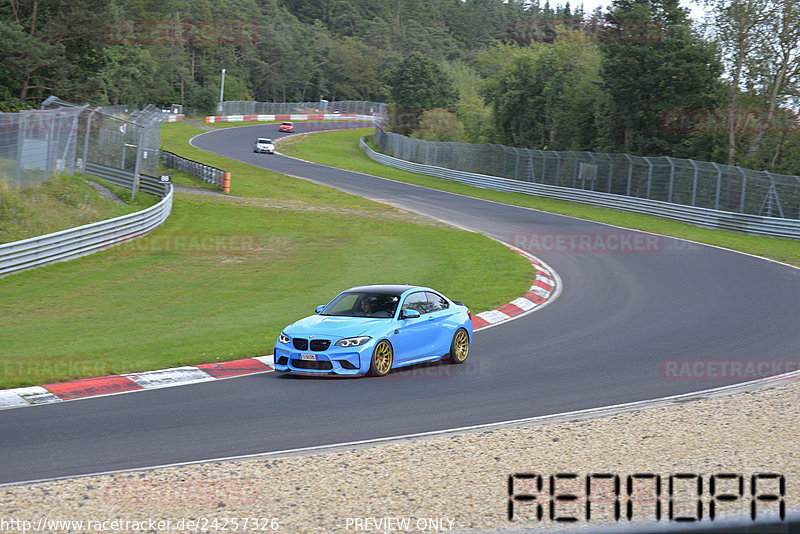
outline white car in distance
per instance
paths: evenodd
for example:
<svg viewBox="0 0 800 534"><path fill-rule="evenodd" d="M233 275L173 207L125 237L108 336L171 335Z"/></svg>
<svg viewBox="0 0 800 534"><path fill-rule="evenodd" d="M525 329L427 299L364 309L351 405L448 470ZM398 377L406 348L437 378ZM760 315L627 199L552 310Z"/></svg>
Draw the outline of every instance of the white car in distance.
<svg viewBox="0 0 800 534"><path fill-rule="evenodd" d="M263 153L274 154L275 148L272 140L268 138L258 138L255 143L253 152L258 153Z"/></svg>

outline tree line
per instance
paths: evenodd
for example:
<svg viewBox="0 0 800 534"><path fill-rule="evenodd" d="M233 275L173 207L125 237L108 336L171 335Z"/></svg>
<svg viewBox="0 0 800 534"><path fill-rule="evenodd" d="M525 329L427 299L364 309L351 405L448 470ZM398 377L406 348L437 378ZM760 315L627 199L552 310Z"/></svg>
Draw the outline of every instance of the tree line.
<svg viewBox="0 0 800 534"><path fill-rule="evenodd" d="M224 100L272 101L363 100L391 102L396 130L423 139L497 143L539 149L614 152L694 158L800 175L800 139L796 111L800 87L800 4L795 0L707 0L708 20L692 21L677 0L614 0L605 12L526 0L75 0L11 0L0 5L0 111L34 106L52 93L70 101L98 104L142 103L179 104L196 113L212 113L219 98L222 68L226 69Z"/></svg>

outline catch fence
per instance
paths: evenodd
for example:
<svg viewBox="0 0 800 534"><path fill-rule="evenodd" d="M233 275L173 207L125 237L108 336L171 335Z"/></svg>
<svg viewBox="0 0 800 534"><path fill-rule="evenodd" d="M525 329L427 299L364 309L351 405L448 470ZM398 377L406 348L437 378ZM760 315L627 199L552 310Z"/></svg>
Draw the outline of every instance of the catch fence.
<svg viewBox="0 0 800 534"><path fill-rule="evenodd" d="M19 189L26 188L40 183L61 172L72 174L75 166L75 156L82 116L85 112L86 107L43 110L27 110L16 113L0 113L0 181L10 188Z"/></svg>
<svg viewBox="0 0 800 534"><path fill-rule="evenodd" d="M474 144L424 141L389 132L377 125L375 141L384 153L406 161L467 172L513 179L524 182L606 193L655 201L740 214L779 218L800 219L800 177L746 169L709 162L667 157L643 157L624 154L537 150L492 144Z"/></svg>
<svg viewBox="0 0 800 534"><path fill-rule="evenodd" d="M217 115L275 115L308 114L332 114L372 115L386 116L387 104L378 102L360 101L327 101L284 103L245 101L224 101L218 106Z"/></svg>
<svg viewBox="0 0 800 534"><path fill-rule="evenodd" d="M0 113L0 180L10 187L18 189L29 187L51 178L55 173L63 172L71 175L76 171L89 172L92 163L115 169L133 175L132 197L137 193L140 175L159 175L160 126L167 114L151 105L141 108L134 106L115 106L91 108L87 105L80 106L51 96L43 102L40 110L28 110L17 113Z"/></svg>

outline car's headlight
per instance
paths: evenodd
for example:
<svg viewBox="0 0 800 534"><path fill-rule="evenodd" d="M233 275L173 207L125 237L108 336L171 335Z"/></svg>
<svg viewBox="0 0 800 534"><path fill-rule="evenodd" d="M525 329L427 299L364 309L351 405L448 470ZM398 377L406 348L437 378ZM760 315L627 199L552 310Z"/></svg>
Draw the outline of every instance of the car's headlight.
<svg viewBox="0 0 800 534"><path fill-rule="evenodd" d="M368 336L358 336L360 337L345 338L340 340L335 343L335 346L346 347L352 347L362 345L372 338Z"/></svg>
<svg viewBox="0 0 800 534"><path fill-rule="evenodd" d="M281 343L286 344L288 344L290 342L290 338L284 333L282 331L279 335L278 341Z"/></svg>

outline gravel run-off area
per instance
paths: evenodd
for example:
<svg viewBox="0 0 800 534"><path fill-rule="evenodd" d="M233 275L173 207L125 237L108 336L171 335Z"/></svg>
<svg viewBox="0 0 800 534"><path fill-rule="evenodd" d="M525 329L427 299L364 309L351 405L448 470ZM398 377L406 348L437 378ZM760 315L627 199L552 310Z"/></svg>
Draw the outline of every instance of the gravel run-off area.
<svg viewBox="0 0 800 534"><path fill-rule="evenodd" d="M563 525L548 520L548 476L566 473L581 475L577 482L559 478L556 493L586 495L585 475L600 473L619 475L622 484L621 509L626 513L625 486L628 474L660 474L663 492L659 500L643 478L634 481L634 520L654 517L656 500L662 503L662 521L667 522L669 475L696 474L704 481L704 520L708 521L710 475L723 474L743 475L744 496L733 501L717 503L717 517L751 511L751 476L770 473L785 476L785 503L788 513L800 509L800 374L792 378L759 384L743 392L703 395L664 402L645 409L577 414L518 425L310 453L260 457L0 487L0 532L22 531L9 521L28 521L42 532L155 532L248 532L478 532L533 527L546 530ZM585 497L569 505L559 502L556 515L584 518L569 528L597 528L612 513L615 498L611 483L594 479L591 521L585 522ZM675 479L674 515L692 516L696 511L695 479ZM541 492L531 480L515 479L514 495L535 495L535 503L514 502L515 520L509 521L509 474L543 474ZM780 492L778 479L759 479L758 495ZM717 494L737 492L738 479L718 479ZM759 515L775 514L777 501L758 501ZM543 520L536 518L536 502L543 502ZM66 528L51 521L84 521Z"/></svg>

